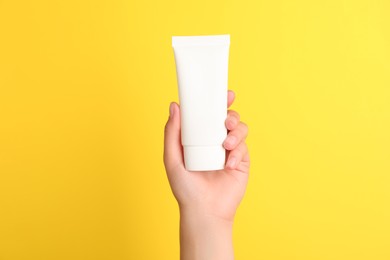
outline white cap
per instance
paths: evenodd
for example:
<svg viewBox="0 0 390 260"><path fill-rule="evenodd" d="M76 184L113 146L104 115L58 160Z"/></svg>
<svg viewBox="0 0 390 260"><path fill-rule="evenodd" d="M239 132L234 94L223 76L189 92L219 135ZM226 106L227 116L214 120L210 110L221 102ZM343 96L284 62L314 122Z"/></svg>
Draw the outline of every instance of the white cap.
<svg viewBox="0 0 390 260"><path fill-rule="evenodd" d="M187 170L192 171L200 171L219 170L224 169L226 152L222 145L218 145L216 146L184 146L184 154L185 166Z"/></svg>

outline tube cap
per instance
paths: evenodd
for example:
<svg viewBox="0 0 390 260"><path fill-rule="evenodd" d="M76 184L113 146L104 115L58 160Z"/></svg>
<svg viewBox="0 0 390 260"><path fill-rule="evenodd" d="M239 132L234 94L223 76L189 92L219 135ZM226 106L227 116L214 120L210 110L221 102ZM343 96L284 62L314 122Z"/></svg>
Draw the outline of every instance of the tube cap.
<svg viewBox="0 0 390 260"><path fill-rule="evenodd" d="M185 166L187 170L192 171L200 171L219 170L224 169L226 152L222 145L216 146L184 146L184 156Z"/></svg>

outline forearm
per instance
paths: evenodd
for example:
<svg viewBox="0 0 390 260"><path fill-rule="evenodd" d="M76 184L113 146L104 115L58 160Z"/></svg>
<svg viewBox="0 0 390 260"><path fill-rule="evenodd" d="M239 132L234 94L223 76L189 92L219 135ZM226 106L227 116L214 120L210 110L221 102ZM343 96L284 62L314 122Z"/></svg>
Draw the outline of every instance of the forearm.
<svg viewBox="0 0 390 260"><path fill-rule="evenodd" d="M180 213L180 250L181 260L230 260L234 259L232 239L232 221L222 219L198 212L181 210Z"/></svg>

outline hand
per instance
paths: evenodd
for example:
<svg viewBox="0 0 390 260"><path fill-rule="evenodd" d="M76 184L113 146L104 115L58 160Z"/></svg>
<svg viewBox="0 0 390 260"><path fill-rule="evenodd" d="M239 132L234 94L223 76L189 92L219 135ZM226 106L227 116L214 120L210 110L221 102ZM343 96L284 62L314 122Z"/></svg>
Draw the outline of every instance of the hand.
<svg viewBox="0 0 390 260"><path fill-rule="evenodd" d="M180 109L177 103L171 103L170 108L170 116L165 128L164 153L164 160L166 171L172 191L179 205L181 217L181 244L183 249L183 240L190 240L194 243L194 236L200 236L201 231L206 232L218 232L215 237L224 233L228 235L231 241L231 228L236 210L244 195L248 180L249 168L250 164L248 150L245 141L248 131L248 127L240 121L239 113L229 109L225 125L229 132L223 144L227 152L227 161L225 169L216 171L206 171L198 172L185 170L182 147L180 136ZM232 91L228 91L228 107L233 103L235 95ZM214 250L214 255L212 259L219 259L216 255L218 250ZM189 253L185 259L194 259ZM203 257L197 259L209 259L205 253ZM210 234L204 234L209 240ZM231 259L225 256L220 259ZM203 230L196 230L200 228Z"/></svg>
<svg viewBox="0 0 390 260"><path fill-rule="evenodd" d="M223 144L227 152L227 161L225 169L216 171L189 172L185 169L181 142L180 137L180 111L179 107L176 103L172 103L170 107L170 117L165 128L164 157L164 161L168 178L173 192L179 204L181 210L200 210L207 214L227 220L232 221L236 210L244 194L247 185L249 168L249 158L247 146L245 141L248 131L247 126L241 122L239 114L233 110L229 110L225 124L229 132ZM232 91L228 91L228 107L233 103L235 95Z"/></svg>

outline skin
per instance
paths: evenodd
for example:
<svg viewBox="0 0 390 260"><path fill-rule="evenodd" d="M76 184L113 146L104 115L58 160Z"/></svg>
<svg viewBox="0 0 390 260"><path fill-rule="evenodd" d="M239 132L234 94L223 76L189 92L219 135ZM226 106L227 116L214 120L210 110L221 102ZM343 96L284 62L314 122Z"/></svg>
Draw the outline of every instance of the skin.
<svg viewBox="0 0 390 260"><path fill-rule="evenodd" d="M228 115L225 122L228 134L223 144L227 152L227 161L224 170L198 172L185 170L180 133L180 106L173 102L170 106L170 115L165 127L164 150L164 162L167 175L172 191L179 205L180 213L180 249L181 260L206 260L210 259L217 260L221 259L225 260L234 259L232 239L232 229L235 213L244 195L247 186L250 163L248 149L245 142L248 132L248 127L241 121L238 113L232 110L228 110ZM234 92L228 90L228 97L227 108L231 106L235 98Z"/></svg>

